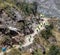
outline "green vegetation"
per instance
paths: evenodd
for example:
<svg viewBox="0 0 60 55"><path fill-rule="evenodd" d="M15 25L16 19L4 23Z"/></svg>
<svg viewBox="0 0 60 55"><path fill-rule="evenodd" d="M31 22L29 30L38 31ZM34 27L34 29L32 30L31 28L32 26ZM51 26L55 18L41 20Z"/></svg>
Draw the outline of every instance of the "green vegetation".
<svg viewBox="0 0 60 55"><path fill-rule="evenodd" d="M46 29L47 30L42 30L41 33L42 37L46 39L46 40L50 37L52 36L53 38L53 35L51 31L53 28L53 26L51 25L48 26L47 24Z"/></svg>
<svg viewBox="0 0 60 55"><path fill-rule="evenodd" d="M45 28L51 30L54 28L53 25L54 24L49 24L51 25L46 25Z"/></svg>
<svg viewBox="0 0 60 55"><path fill-rule="evenodd" d="M25 15L26 17L29 16L30 14L32 14L36 16L37 13L37 2L33 2L33 3L31 3L31 4L27 3L24 1L24 2L17 2L17 0L0 0L0 9L3 9L5 13L7 14L8 17L7 18L11 17L10 18L16 18L15 14L14 14L14 9L19 12L21 11L22 14L23 14L23 16ZM36 36L37 38L35 38L34 43L37 43L37 44L42 44L43 47L45 47L45 46L43 46L43 44L42 44L44 41L49 39L49 37L54 37L52 33L52 30L54 28L53 25L51 24L49 26L47 25L45 26L46 30L42 30L41 33L40 33ZM49 50L48 53L44 55L60 55L60 48L59 47L55 46L54 45L48 48ZM11 43L10 43L12 41L9 35L5 35L3 37L0 38L0 46L1 44L5 44L5 42L9 43L11 45ZM12 50L9 53L5 53L5 55L21 55L21 52L17 49L12 48ZM24 21L24 23L20 22L20 23L17 23L16 27L19 27L20 30L23 32L23 30L21 30L23 28L24 29L26 24L27 25L27 21ZM34 49L33 55L43 55L40 49L38 49L36 50ZM20 46L22 45L23 42L23 40L19 42ZM41 15L39 16L44 17L44 15L41 14ZM43 38L40 38L41 35ZM40 40L43 39L43 41ZM30 42L30 39L29 39ZM42 27L42 25L41 26ZM40 35L40 34L42 34ZM15 16L15 17L14 16ZM44 24L45 25L45 24ZM23 38L23 37L22 37ZM19 38L18 38L19 39ZM47 41L48 42L48 41ZM47 47L46 47L47 48ZM49 48L50 48L50 49Z"/></svg>
<svg viewBox="0 0 60 55"><path fill-rule="evenodd" d="M30 3L32 4L27 3L24 1L25 2L17 3L16 6L17 6L23 11L25 15L29 15L32 14L36 15L37 11L37 3L36 2Z"/></svg>
<svg viewBox="0 0 60 55"><path fill-rule="evenodd" d="M40 49L38 49L34 51L33 54L34 55L43 55Z"/></svg>
<svg viewBox="0 0 60 55"><path fill-rule="evenodd" d="M30 4L25 2L26 1L22 2L18 2L15 0L3 0L5 1L1 0L0 1L0 7L4 9L5 8L6 8L5 11L12 17L13 16L11 10L11 8L15 7L15 9L16 9L23 12L25 15L29 15L32 14L36 15L37 11L37 4L38 3L34 2Z"/></svg>
<svg viewBox="0 0 60 55"><path fill-rule="evenodd" d="M48 54L46 55L60 55L60 48L54 45L52 45L49 50Z"/></svg>
<svg viewBox="0 0 60 55"><path fill-rule="evenodd" d="M21 52L17 49L12 48L10 52L5 54L8 55L14 55L12 54L17 55L21 55Z"/></svg>

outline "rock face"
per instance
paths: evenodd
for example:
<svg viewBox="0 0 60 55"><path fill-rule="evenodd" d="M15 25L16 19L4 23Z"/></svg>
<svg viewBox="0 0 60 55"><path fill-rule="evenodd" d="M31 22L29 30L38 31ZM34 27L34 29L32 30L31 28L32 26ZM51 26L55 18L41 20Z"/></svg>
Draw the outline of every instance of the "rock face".
<svg viewBox="0 0 60 55"><path fill-rule="evenodd" d="M33 3L34 1L38 3L38 10L36 10L40 13L42 13L48 16L51 16L60 17L60 0L26 0L26 2Z"/></svg>

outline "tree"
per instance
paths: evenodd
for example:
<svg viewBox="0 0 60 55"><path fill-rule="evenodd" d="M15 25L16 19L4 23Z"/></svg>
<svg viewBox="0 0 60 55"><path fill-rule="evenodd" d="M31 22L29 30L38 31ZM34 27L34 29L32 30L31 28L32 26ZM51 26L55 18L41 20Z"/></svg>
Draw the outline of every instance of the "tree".
<svg viewBox="0 0 60 55"><path fill-rule="evenodd" d="M37 5L38 7L37 2L33 2L33 6L32 11L35 16L37 12Z"/></svg>
<svg viewBox="0 0 60 55"><path fill-rule="evenodd" d="M45 28L51 30L54 28L53 25L54 24L49 24L51 25L46 25Z"/></svg>
<svg viewBox="0 0 60 55"><path fill-rule="evenodd" d="M42 30L41 33L42 37L46 39L46 40L53 34L49 31L51 30L46 29L48 30Z"/></svg>

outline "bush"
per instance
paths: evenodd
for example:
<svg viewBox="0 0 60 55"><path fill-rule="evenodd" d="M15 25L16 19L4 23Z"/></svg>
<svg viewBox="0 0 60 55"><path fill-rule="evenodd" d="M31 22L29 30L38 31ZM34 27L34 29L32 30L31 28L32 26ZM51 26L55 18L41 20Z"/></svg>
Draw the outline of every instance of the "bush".
<svg viewBox="0 0 60 55"><path fill-rule="evenodd" d="M35 51L31 54L34 55L43 55L40 49L36 49L38 50L33 50Z"/></svg>
<svg viewBox="0 0 60 55"><path fill-rule="evenodd" d="M47 55L57 55L59 52L59 48L56 46L52 45L50 48L50 49Z"/></svg>
<svg viewBox="0 0 60 55"><path fill-rule="evenodd" d="M5 55L21 55L21 52L17 49L12 48L10 52Z"/></svg>
<svg viewBox="0 0 60 55"><path fill-rule="evenodd" d="M53 25L51 25L47 26L49 25L45 26L46 30L42 30L41 33L42 37L46 39L46 41L49 37L53 36L51 30L53 29Z"/></svg>

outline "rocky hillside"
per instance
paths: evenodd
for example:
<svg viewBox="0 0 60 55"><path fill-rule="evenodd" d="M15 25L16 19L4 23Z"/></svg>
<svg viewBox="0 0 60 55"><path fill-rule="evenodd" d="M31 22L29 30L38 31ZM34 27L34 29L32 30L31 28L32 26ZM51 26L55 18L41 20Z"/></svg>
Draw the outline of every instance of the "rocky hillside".
<svg viewBox="0 0 60 55"><path fill-rule="evenodd" d="M59 38L60 34L59 35L60 31L60 18L59 20L60 14L60 0L0 0L0 55L4 55L5 52L5 55L60 55L60 43L59 39L60 40Z"/></svg>
<svg viewBox="0 0 60 55"><path fill-rule="evenodd" d="M40 12L44 14L49 16L53 16L60 17L59 14L60 16L60 0L25 0L30 3L31 3L35 1L38 3L38 12Z"/></svg>

